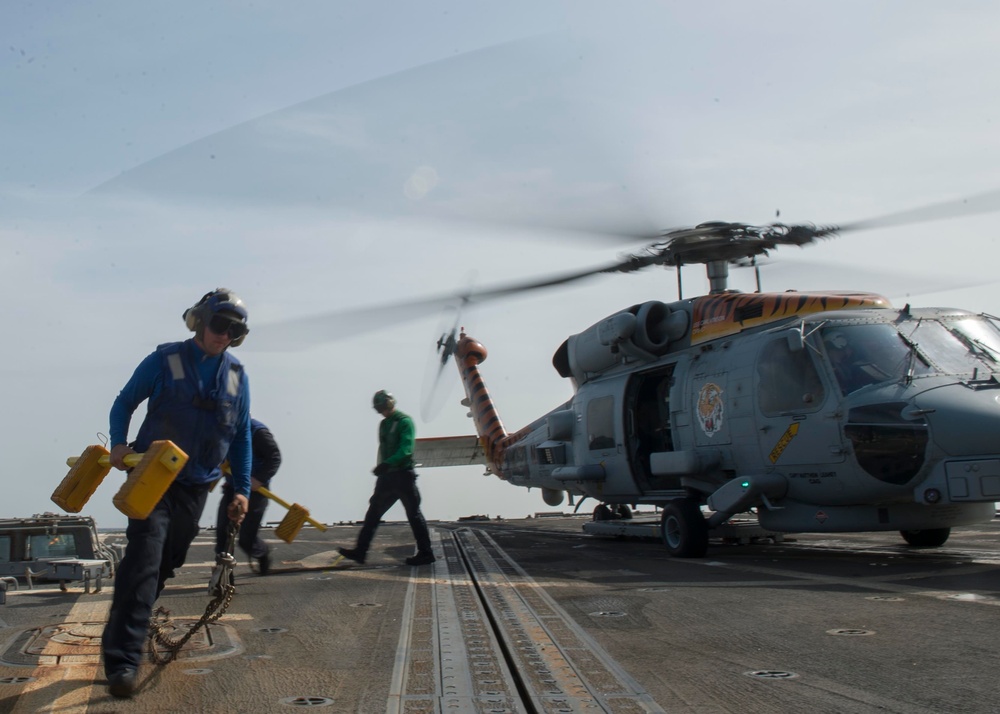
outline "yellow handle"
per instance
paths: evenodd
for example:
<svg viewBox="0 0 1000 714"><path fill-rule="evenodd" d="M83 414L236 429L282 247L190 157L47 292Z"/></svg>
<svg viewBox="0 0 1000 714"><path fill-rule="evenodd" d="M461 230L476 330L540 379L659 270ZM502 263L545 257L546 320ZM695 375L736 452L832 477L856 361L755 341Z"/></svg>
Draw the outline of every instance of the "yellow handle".
<svg viewBox="0 0 1000 714"><path fill-rule="evenodd" d="M133 453L129 453L123 459L126 466L133 467L137 465L142 459L145 454ZM110 465L110 455L105 455L98 458L98 463L102 465ZM66 464L71 467L75 465L79 458L80 457L67 457Z"/></svg>
<svg viewBox="0 0 1000 714"><path fill-rule="evenodd" d="M291 505L264 487L258 487L257 492L287 509L291 509Z"/></svg>
<svg viewBox="0 0 1000 714"><path fill-rule="evenodd" d="M264 487L262 486L256 489L258 493L275 502L287 509L291 509L292 505L288 503ZM321 531L325 532L327 530L326 526L307 516L305 520Z"/></svg>

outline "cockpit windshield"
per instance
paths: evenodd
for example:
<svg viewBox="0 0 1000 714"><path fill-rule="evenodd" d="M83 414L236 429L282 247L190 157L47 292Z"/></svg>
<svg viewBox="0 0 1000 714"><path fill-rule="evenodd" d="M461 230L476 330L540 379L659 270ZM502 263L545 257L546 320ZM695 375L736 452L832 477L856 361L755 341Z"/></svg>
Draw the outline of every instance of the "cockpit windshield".
<svg viewBox="0 0 1000 714"><path fill-rule="evenodd" d="M906 378L934 374L970 376L1000 371L1000 331L991 323L980 317L964 316L957 319L912 319L897 323L853 324L826 323L821 330L823 345L835 376L845 395L872 384L900 381Z"/></svg>
<svg viewBox="0 0 1000 714"><path fill-rule="evenodd" d="M981 360L982 356L989 353L976 346L976 338L970 337L966 331L959 330L959 321L945 323L934 320L916 320L899 325L902 332L943 373L960 375L971 374L977 371L981 372L989 369ZM973 323L975 320L965 320L961 322ZM986 323L979 321L981 326L988 327ZM987 361L995 362L991 356ZM973 326L968 324L966 330Z"/></svg>
<svg viewBox="0 0 1000 714"><path fill-rule="evenodd" d="M846 325L833 324L825 326L821 331L824 346L836 378L845 395L872 384L902 380L908 374L916 375L932 373L933 369L902 337L893 324L886 323L876 324Z"/></svg>
<svg viewBox="0 0 1000 714"><path fill-rule="evenodd" d="M1000 364L1000 331L994 323L980 317L969 317L956 320L950 323L950 326L961 340L969 342L970 350L994 365Z"/></svg>

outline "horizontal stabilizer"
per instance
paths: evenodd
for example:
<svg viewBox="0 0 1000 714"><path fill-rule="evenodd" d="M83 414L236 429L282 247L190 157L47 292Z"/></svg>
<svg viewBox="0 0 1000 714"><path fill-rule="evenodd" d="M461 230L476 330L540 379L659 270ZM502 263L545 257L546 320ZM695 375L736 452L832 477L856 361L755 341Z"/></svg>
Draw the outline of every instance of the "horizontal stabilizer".
<svg viewBox="0 0 1000 714"><path fill-rule="evenodd" d="M486 465L486 459L478 436L474 435L466 436L418 438L415 444L414 457L417 467L437 467L470 465L475 464Z"/></svg>

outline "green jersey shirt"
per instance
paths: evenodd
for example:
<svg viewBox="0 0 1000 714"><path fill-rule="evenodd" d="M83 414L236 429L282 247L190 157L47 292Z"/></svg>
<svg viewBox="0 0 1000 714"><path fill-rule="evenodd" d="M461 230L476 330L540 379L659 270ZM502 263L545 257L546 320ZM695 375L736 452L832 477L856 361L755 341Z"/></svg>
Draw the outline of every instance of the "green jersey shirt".
<svg viewBox="0 0 1000 714"><path fill-rule="evenodd" d="M385 463L393 470L405 470L412 469L414 465L413 455L415 443L415 427L412 418L396 409L392 414L383 419L379 426L379 442L378 463Z"/></svg>

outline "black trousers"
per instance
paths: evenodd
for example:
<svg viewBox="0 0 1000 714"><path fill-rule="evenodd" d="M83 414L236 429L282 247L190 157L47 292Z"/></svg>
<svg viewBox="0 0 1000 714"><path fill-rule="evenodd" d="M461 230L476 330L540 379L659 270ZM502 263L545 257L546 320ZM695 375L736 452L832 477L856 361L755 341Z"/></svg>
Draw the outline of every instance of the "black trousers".
<svg viewBox="0 0 1000 714"><path fill-rule="evenodd" d="M259 536L259 531L268 502L266 497L255 491L251 491L249 499L249 507L239 531L238 542L239 547L252 558L258 560L269 552L268 546ZM227 481L223 486L222 495L218 508L216 534L216 553L226 551L228 533L229 519L227 509L233 498L234 490Z"/></svg>
<svg viewBox="0 0 1000 714"><path fill-rule="evenodd" d="M108 622L103 632L102 643L105 673L110 675L125 668L137 669L140 663L153 607L163 588L166 580L174 575L174 571L184 564L190 544L199 532L198 524L207 499L208 487L195 487L174 481L146 520L129 519L126 534L128 540L125 553L115 575L113 598Z"/></svg>
<svg viewBox="0 0 1000 714"><path fill-rule="evenodd" d="M428 528L420 509L421 498L416 485L417 474L412 470L390 472L378 477L358 539L356 548L362 555L367 553L380 521L386 512L398 501L402 502L411 528L416 541L417 551L421 553L431 553L431 546Z"/></svg>

